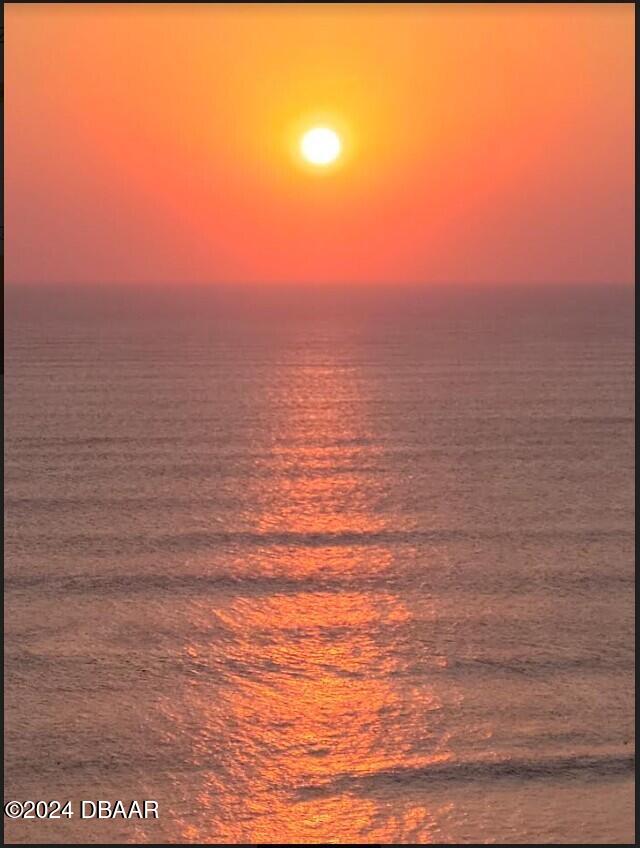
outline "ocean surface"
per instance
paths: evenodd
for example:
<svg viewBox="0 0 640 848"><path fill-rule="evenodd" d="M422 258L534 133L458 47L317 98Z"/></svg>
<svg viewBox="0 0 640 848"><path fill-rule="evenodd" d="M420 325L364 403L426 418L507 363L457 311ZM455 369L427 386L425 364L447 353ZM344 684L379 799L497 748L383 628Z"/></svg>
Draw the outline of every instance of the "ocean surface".
<svg viewBox="0 0 640 848"><path fill-rule="evenodd" d="M158 800L159 820L4 820L10 842L629 843L633 840L633 292L614 287L371 292L165 291L6 290L5 492L6 650L5 800L98 800Z"/></svg>

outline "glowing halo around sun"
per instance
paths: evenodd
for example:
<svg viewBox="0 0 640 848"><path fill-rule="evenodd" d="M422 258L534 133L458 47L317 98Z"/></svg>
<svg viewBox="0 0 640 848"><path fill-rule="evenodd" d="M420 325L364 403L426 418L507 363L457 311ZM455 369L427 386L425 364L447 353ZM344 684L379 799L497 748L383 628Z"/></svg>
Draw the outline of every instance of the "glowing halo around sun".
<svg viewBox="0 0 640 848"><path fill-rule="evenodd" d="M323 126L319 126L308 130L302 136L300 140L300 153L305 160L314 166L325 167L336 161L342 152L342 143L339 136L333 129Z"/></svg>

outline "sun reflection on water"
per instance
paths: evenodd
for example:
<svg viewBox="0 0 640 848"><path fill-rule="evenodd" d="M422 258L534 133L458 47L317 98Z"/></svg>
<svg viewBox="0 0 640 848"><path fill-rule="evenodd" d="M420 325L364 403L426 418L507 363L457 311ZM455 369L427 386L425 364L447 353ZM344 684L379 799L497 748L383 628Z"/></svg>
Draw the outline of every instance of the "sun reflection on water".
<svg viewBox="0 0 640 848"><path fill-rule="evenodd" d="M384 582L393 565L393 554L383 546L352 544L349 534L366 535L385 528L383 515L367 507L368 494L353 466L354 448L367 423L351 414L348 420L327 400L349 396L351 413L362 406L342 368L323 369L321 375L296 370L286 391L287 409L279 422L279 432L295 444L321 440L331 447L328 464L321 449L279 454L264 507L254 522L258 533L285 533L282 543L244 553L237 560L238 572L280 578L275 589L267 583L192 602L190 609L192 632L201 636L183 648L189 683L179 698L167 696L166 707L173 725L173 739L186 739L192 782L200 788L187 816L178 800L173 811L179 841L218 842L317 842L430 841L436 815L421 798L385 801L385 774L396 768L444 761L450 757L438 717L442 706L434 689L412 683L406 668L406 635L412 616L405 602ZM364 791L357 781L372 778L381 780L375 793ZM421 736L425 743L416 749L412 727L422 721ZM176 775L177 796L186 778Z"/></svg>

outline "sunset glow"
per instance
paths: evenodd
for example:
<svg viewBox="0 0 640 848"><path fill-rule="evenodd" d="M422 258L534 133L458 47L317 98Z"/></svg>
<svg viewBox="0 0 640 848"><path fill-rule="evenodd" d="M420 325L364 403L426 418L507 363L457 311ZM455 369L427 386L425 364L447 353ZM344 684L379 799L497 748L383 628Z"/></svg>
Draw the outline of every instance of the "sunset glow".
<svg viewBox="0 0 640 848"><path fill-rule="evenodd" d="M5 274L5 827L7 844L336 844L340 845L631 844L634 823L635 215L634 5L597 3L236 3L5 3Z"/></svg>
<svg viewBox="0 0 640 848"><path fill-rule="evenodd" d="M447 284L631 282L633 265L633 6L629 4L419 4L409 5L9 4L6 8L5 209L11 228L6 250L6 272L9 283Z"/></svg>

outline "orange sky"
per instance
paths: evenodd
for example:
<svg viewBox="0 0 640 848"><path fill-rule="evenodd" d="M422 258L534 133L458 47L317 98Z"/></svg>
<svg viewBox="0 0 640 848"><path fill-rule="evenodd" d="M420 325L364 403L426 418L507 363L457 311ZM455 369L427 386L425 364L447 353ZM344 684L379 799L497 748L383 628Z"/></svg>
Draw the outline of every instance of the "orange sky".
<svg viewBox="0 0 640 848"><path fill-rule="evenodd" d="M5 272L9 283L310 283L390 283L631 282L633 277L634 10L632 4L521 5L295 6L47 5L5 4ZM338 168L312 173L292 151L300 131L320 121L334 126L343 135L345 154Z"/></svg>

